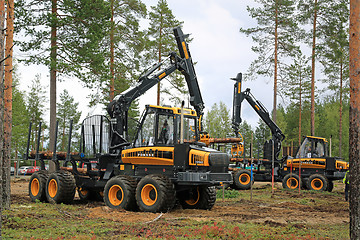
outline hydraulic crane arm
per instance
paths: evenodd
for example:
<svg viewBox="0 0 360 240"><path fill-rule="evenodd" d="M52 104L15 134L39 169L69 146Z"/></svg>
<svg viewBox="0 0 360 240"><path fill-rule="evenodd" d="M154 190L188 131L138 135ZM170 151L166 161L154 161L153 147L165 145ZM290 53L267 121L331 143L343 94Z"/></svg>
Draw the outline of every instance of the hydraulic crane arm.
<svg viewBox="0 0 360 240"><path fill-rule="evenodd" d="M151 67L144 75L140 77L136 85L131 87L115 97L113 101L108 105L107 110L112 120L113 124L112 125L110 149L114 150L130 144L126 139L127 129L128 111L132 102L151 88L167 76L177 70L179 70L185 77L190 95L190 103L195 109L200 119L203 114L204 104L202 98L192 60L187 43L185 41L186 35L184 35L180 27L174 28L174 29L175 40L176 39L180 54L180 57L174 52L169 53L170 65L165 68L165 69L153 74L163 63L161 62Z"/></svg>
<svg viewBox="0 0 360 240"><path fill-rule="evenodd" d="M196 111L199 117L203 115L204 104L198 83L194 67L188 45L185 40L188 36L183 34L179 27L174 29L174 33L177 43L180 54L180 56L183 61L179 62L178 69L185 77L189 91L190 97L190 103Z"/></svg>
<svg viewBox="0 0 360 240"><path fill-rule="evenodd" d="M244 99L248 100L247 101L254 110L267 125L270 129L272 133L272 139L274 143L274 148L275 158L277 159L281 149L281 143L285 137L281 130L271 118L269 113L260 101L256 100L254 96L250 92L249 88L242 92L241 89L242 75L243 74L239 73L236 78L231 78L236 81L234 88L233 109L232 124L235 133L238 137L239 130L239 126L242 120L241 117L241 105Z"/></svg>

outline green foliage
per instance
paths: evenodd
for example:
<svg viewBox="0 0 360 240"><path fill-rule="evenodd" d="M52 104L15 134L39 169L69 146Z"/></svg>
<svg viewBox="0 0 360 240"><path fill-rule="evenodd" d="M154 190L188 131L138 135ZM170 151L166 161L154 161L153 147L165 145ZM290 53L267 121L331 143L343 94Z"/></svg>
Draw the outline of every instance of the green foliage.
<svg viewBox="0 0 360 240"><path fill-rule="evenodd" d="M311 74L311 68L309 64L309 59L304 56L302 52L298 49L294 51L294 52L291 64L285 65L283 70L284 74L283 74L285 85L285 87L281 90L285 93L283 94L288 97L292 103L296 103L299 105L310 101L311 93L311 84L310 80Z"/></svg>
<svg viewBox="0 0 360 240"><path fill-rule="evenodd" d="M252 51L258 55L258 58L252 62L250 67L247 72L248 79L252 79L257 75L262 75L268 77L274 76L274 60L275 38L275 28L277 25L278 43L278 60L277 58L279 69L281 65L286 62L284 58L291 56L293 51L296 50L296 42L302 33L299 29L294 18L295 2L291 0L281 0L277 1L269 0L256 0L260 7L246 7L251 17L257 21L257 26L252 28L245 29L241 27L240 32L244 33L248 36L251 36L253 41L256 45L252 47ZM275 12L277 11L278 20L275 17ZM278 74L282 75L284 73L280 72Z"/></svg>
<svg viewBox="0 0 360 240"><path fill-rule="evenodd" d="M40 122L42 123L41 130L42 128L42 133L41 146L45 139L44 132L47 128L46 124L44 120L44 115L46 111L45 102L46 104L47 99L45 96L46 90L45 92L45 87L41 85L40 81L41 75L37 75L32 81L31 86L29 86L29 91L27 94L27 102L26 104L28 117L32 125L31 137L30 146L30 150L35 150L36 141L38 134L39 126ZM42 150L43 145L39 150Z"/></svg>
<svg viewBox="0 0 360 240"><path fill-rule="evenodd" d="M27 141L29 122L29 115L27 114L25 94L18 89L19 85L19 80L16 74L13 74L14 77L13 80L12 97L13 95L12 116L12 146L11 159L17 159L19 153L22 154L25 152ZM16 73L16 71L13 72Z"/></svg>
<svg viewBox="0 0 360 240"><path fill-rule="evenodd" d="M231 126L231 122L229 109L227 109L227 106L221 101L218 103L214 103L211 108L207 113L205 117L205 130L209 133L210 137L217 138L223 138L230 137L232 133Z"/></svg>
<svg viewBox="0 0 360 240"><path fill-rule="evenodd" d="M327 19L318 27L322 34L318 36L323 41L317 46L319 53L319 58L323 68L323 72L327 78L321 80L329 85L326 87L335 92L337 96L341 90L347 95L349 92L349 36L348 32L349 20L349 4L347 0L336 0L334 1L329 1L325 12L323 11L324 18ZM340 88L340 81L342 85Z"/></svg>
<svg viewBox="0 0 360 240"><path fill-rule="evenodd" d="M240 128L240 133L242 134L244 142L244 156L247 157L251 157L251 140L254 143L257 141L254 139L254 136L252 128L250 124L249 124L245 121L243 121L240 125L239 130ZM254 145L253 152L254 155L257 151L255 150L259 146L255 145Z"/></svg>
<svg viewBox="0 0 360 240"><path fill-rule="evenodd" d="M104 48L99 47L104 36L108 29L108 20L110 16L109 6L102 0L86 0L64 1L57 1L57 15L52 14L52 0L45 0L41 1L31 0L16 0L15 23L16 35L26 37L21 40L16 42L22 52L29 53L24 59L19 59L26 63L43 64L51 69L55 69L59 76L69 76L73 75L85 81L94 81L94 73L102 70L104 59ZM51 27L55 27L57 33L55 38L56 42L56 56L50 56L50 52L52 48L50 45L51 37Z"/></svg>
<svg viewBox="0 0 360 240"><path fill-rule="evenodd" d="M261 158L263 155L263 144L269 139L271 139L271 132L269 128L265 123L263 120L259 119L258 124L255 130L254 137L254 157L257 157L258 154Z"/></svg>
<svg viewBox="0 0 360 240"><path fill-rule="evenodd" d="M349 141L342 141L342 145L340 146L339 126L339 102L335 99L330 97L318 102L315 104L316 113L315 111L316 135L325 138L329 141L332 137L332 156L339 156L339 148L341 147L342 152L342 156L348 156ZM283 146L298 146L299 141L298 137L299 117L299 110L297 104L291 104L284 109L284 119L286 119L286 126L281 128L286 136ZM309 103L302 108L302 127L301 136L310 135L310 110ZM348 131L349 125L349 102L344 100L343 107L343 124L342 139L349 139Z"/></svg>
<svg viewBox="0 0 360 240"><path fill-rule="evenodd" d="M90 96L91 98L90 107L99 103L106 105L110 102L110 88L112 76L114 79L114 86L115 96L120 93L129 88L129 86L135 82L144 66L143 57L142 57L147 38L143 31L140 30L140 20L146 16L146 6L139 0L106 0L110 7L108 12L112 17L112 21L108 18L108 23L109 27L101 44L104 52L103 67L100 71L94 73L96 77L95 81L85 81L87 87L95 90ZM111 71L111 51L113 51L113 74Z"/></svg>
<svg viewBox="0 0 360 240"><path fill-rule="evenodd" d="M330 137L332 140L332 156L345 157L346 161L349 151L349 141L346 139L349 139L349 102L345 101L343 104L343 113L342 136L343 141L340 147L339 124L339 102L332 98L326 98L321 104L317 106L317 115L320 117L317 121L318 124L316 126L318 136L326 137L329 141ZM341 147L341 156L339 150Z"/></svg>
<svg viewBox="0 0 360 240"><path fill-rule="evenodd" d="M67 90L64 90L60 95L60 101L57 105L57 121L59 122L58 133L58 141L59 145L57 149L60 151L67 151L67 146L69 133L70 121L73 120L72 133L72 140L71 151L76 150L74 149L80 145L76 144L79 140L79 133L78 131L80 127L79 124L79 120L81 116L81 111L77 111L79 103L75 102L74 97L70 96Z"/></svg>

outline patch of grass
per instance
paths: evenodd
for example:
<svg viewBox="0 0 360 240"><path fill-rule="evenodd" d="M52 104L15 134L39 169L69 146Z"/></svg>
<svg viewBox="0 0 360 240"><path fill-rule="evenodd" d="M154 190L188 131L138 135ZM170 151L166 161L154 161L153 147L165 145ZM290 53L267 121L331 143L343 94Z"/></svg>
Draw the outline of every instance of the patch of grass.
<svg viewBox="0 0 360 240"><path fill-rule="evenodd" d="M280 239L348 239L349 233L348 224L334 225L309 225L298 223L279 224L271 222L259 223L253 223L237 221L216 221L212 220L204 221L195 221L186 218L177 220L168 220L165 218L149 224L143 223L128 223L125 218L123 222L118 222L107 219L98 218L94 219L87 217L87 210L85 206L71 205L57 205L42 203L36 203L27 208L20 205L14 205L11 210L4 211L2 233L4 239L88 239L136 239L140 238L159 239Z"/></svg>
<svg viewBox="0 0 360 240"><path fill-rule="evenodd" d="M224 195L225 200L226 199L234 198L238 198L240 196L240 192L236 190L232 189L226 189L225 188L224 193L222 189L217 189L216 195L217 199L222 199Z"/></svg>
<svg viewBox="0 0 360 240"><path fill-rule="evenodd" d="M208 211L198 210L176 210L174 214L168 212L156 221L148 223L146 221L128 222L126 218L114 221L110 218L90 217L90 208L95 207L92 203L67 205L63 204L35 203L12 204L10 210L3 211L2 234L3 239L77 239L81 240L106 239L140 239L144 238L155 239L349 239L349 223L327 224L305 224L301 222L292 222L288 220L281 222L272 221L272 214L266 222L259 216L252 218L252 214L256 215L261 211L268 211L275 209L274 213L283 211L289 211L293 206L291 202L307 206L295 206L302 209L333 213L334 204L338 205L336 209L346 213L346 203L339 203L339 199L343 197L338 193L304 191L300 192L278 189L272 194L271 185L253 189L253 201L250 203L250 190L240 191L225 188L225 201L222 202L222 189L217 190L218 201L215 207L220 205L220 210L228 208L229 210L225 215L219 214L215 217L210 216L205 222ZM245 208L247 212L233 216L231 210ZM131 216L132 212L126 212L125 216ZM301 214L300 210L295 214Z"/></svg>

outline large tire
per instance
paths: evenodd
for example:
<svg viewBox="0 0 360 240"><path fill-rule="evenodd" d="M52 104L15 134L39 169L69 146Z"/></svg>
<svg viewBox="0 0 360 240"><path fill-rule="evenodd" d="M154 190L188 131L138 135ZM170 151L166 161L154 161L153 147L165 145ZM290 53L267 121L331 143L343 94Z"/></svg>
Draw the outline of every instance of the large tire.
<svg viewBox="0 0 360 240"><path fill-rule="evenodd" d="M45 192L47 179L49 175L47 171L45 170L40 170L40 171L33 173L30 179L29 184L29 194L31 201L35 202L38 201L42 201L40 202L46 201L46 194Z"/></svg>
<svg viewBox="0 0 360 240"><path fill-rule="evenodd" d="M174 184L166 177L161 175L148 175L141 179L137 186L136 191L136 200L140 211L149 212L166 212L170 210L174 207L176 199L175 192Z"/></svg>
<svg viewBox="0 0 360 240"><path fill-rule="evenodd" d="M47 200L51 203L70 203L73 201L75 193L76 187L75 179L73 175L69 172L67 171L61 170L50 174L47 180L46 187L46 194Z"/></svg>
<svg viewBox="0 0 360 240"><path fill-rule="evenodd" d="M78 195L81 201L86 201L91 200L92 196L92 192L91 190L79 187L80 188L77 188Z"/></svg>
<svg viewBox="0 0 360 240"><path fill-rule="evenodd" d="M103 192L98 190L92 190L84 188L79 187L77 190L78 191L78 195L81 201L103 201Z"/></svg>
<svg viewBox="0 0 360 240"><path fill-rule="evenodd" d="M178 198L181 205L184 209L201 209L210 210L214 205L216 201L216 191L214 186L195 186L185 193L183 192Z"/></svg>
<svg viewBox="0 0 360 240"><path fill-rule="evenodd" d="M254 181L253 180L251 184L251 172L249 170L241 169L243 170L238 170L234 172L233 173L233 184L230 186L234 189L241 190L247 190L251 188L251 185Z"/></svg>
<svg viewBox="0 0 360 240"><path fill-rule="evenodd" d="M298 189L300 184L300 189L302 186L302 181L297 174L291 173L289 173L283 178L282 185L284 189Z"/></svg>
<svg viewBox="0 0 360 240"><path fill-rule="evenodd" d="M126 210L135 210L136 208L135 192L136 186L136 181L132 177L123 175L118 175L120 176L115 176L110 179L106 184L104 190L104 201L107 206L111 208L116 209L122 208Z"/></svg>
<svg viewBox="0 0 360 240"><path fill-rule="evenodd" d="M329 184L327 190L328 192L332 192L333 188L334 188L334 184L332 180L329 180Z"/></svg>
<svg viewBox="0 0 360 240"><path fill-rule="evenodd" d="M308 187L309 190L320 191L325 191L328 189L329 183L328 179L323 175L321 174L314 174L310 176L307 183Z"/></svg>

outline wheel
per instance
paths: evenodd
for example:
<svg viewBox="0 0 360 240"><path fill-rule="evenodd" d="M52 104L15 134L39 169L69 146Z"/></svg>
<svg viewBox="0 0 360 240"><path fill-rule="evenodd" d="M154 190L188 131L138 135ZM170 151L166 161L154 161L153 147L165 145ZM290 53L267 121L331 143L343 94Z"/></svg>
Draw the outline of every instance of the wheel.
<svg viewBox="0 0 360 240"><path fill-rule="evenodd" d="M104 201L107 206L111 208L116 209L122 208L126 210L135 210L136 206L135 196L136 182L134 179L129 176L122 175L118 175L111 178L106 184L104 190Z"/></svg>
<svg viewBox="0 0 360 240"><path fill-rule="evenodd" d="M299 184L301 189L302 183L302 182L298 175L293 173L288 173L283 179L282 184L284 189L295 189L299 188Z"/></svg>
<svg viewBox="0 0 360 240"><path fill-rule="evenodd" d="M234 172L233 175L233 181L232 188L239 190L247 190L251 188L251 172L248 170L242 169L244 170L239 170Z"/></svg>
<svg viewBox="0 0 360 240"><path fill-rule="evenodd" d="M80 199L82 201L92 200L91 199L92 192L90 190L83 188L79 187L78 189L77 187L77 191Z"/></svg>
<svg viewBox="0 0 360 240"><path fill-rule="evenodd" d="M81 201L103 201L103 191L93 190L88 189L79 187L77 190L78 192L79 197Z"/></svg>
<svg viewBox="0 0 360 240"><path fill-rule="evenodd" d="M332 192L333 188L334 188L334 184L333 181L329 180L328 182L328 186L327 190L328 192Z"/></svg>
<svg viewBox="0 0 360 240"><path fill-rule="evenodd" d="M328 189L329 183L328 179L323 175L321 174L314 174L310 176L307 185L308 183L308 189L310 190L321 191L325 191Z"/></svg>
<svg viewBox="0 0 360 240"><path fill-rule="evenodd" d="M69 172L67 171L61 170L50 174L47 180L46 187L46 194L47 200L51 203L68 203L72 202L74 198L76 185L74 176Z"/></svg>
<svg viewBox="0 0 360 240"><path fill-rule="evenodd" d="M195 186L197 187L192 187L189 191L183 192L181 192L181 194L178 198L180 203L184 209L201 209L210 210L214 205L216 201L216 191L214 186Z"/></svg>
<svg viewBox="0 0 360 240"><path fill-rule="evenodd" d="M148 175L141 179L137 186L136 191L136 199L138 206L141 211L148 212L166 212L174 207L176 198L175 195L175 190L174 185L167 177L160 175Z"/></svg>
<svg viewBox="0 0 360 240"><path fill-rule="evenodd" d="M45 170L40 170L40 171L33 173L30 179L29 184L29 194L31 201L35 202L36 201L46 201L46 195L45 191L46 187L46 183L48 176L48 172Z"/></svg>

